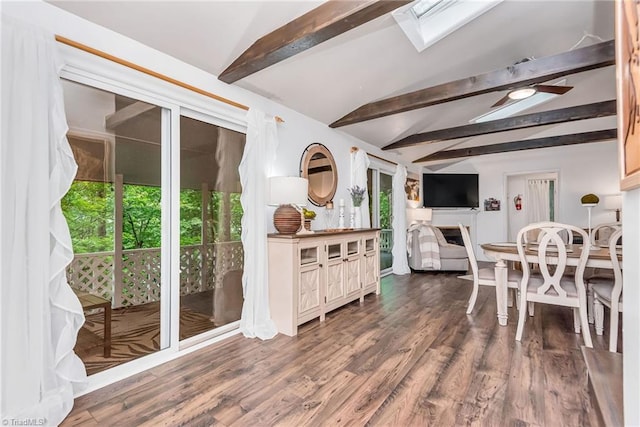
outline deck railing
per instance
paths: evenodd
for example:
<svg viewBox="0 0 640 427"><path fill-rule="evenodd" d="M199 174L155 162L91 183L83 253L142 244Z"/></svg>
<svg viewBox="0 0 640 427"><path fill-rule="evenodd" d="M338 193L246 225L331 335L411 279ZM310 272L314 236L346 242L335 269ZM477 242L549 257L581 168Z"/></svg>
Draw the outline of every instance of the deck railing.
<svg viewBox="0 0 640 427"><path fill-rule="evenodd" d="M381 252L391 252L393 243L393 230L391 229L381 229L380 236L380 248Z"/></svg>
<svg viewBox="0 0 640 427"><path fill-rule="evenodd" d="M160 256L160 248L124 250L122 254L122 283L115 283L114 274L114 252L107 252L76 254L67 269L67 278L72 288L100 296L113 301L115 307L137 305L160 300L161 271ZM241 241L233 241L206 245L181 246L180 251L180 296L211 290L222 285L223 276L229 271L243 269L243 250Z"/></svg>

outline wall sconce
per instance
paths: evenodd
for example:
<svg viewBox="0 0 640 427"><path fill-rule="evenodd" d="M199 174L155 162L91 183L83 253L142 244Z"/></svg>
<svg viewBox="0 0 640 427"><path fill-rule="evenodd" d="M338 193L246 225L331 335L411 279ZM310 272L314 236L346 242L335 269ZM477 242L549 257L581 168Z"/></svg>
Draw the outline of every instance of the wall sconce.
<svg viewBox="0 0 640 427"><path fill-rule="evenodd" d="M274 213L273 219L276 230L282 234L295 234L300 228L304 229L303 215L301 207L307 205L308 191L308 179L297 177L271 177L269 180L269 205L279 206Z"/></svg>

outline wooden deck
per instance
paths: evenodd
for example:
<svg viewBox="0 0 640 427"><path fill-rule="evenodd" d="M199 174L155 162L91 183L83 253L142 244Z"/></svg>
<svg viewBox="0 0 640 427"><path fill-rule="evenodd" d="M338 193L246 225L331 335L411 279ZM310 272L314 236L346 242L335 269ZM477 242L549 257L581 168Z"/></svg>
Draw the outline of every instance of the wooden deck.
<svg viewBox="0 0 640 427"><path fill-rule="evenodd" d="M522 343L515 342L516 311L511 307L509 327L498 327L494 288L481 287L474 313L468 317L464 312L471 285L454 274L428 273L383 278L381 296L369 295L362 306L356 302L328 314L326 322L312 321L303 325L297 337L278 336L272 340L264 341L237 336L76 399L73 411L62 425L185 425L194 426L217 425L236 426L273 425L293 426L322 425L365 425L426 426L479 425L598 426L602 424L589 399L586 366L581 353L582 337L573 333L571 309L536 305L536 316L527 322ZM596 349L606 349L606 337L597 337L593 333Z"/></svg>

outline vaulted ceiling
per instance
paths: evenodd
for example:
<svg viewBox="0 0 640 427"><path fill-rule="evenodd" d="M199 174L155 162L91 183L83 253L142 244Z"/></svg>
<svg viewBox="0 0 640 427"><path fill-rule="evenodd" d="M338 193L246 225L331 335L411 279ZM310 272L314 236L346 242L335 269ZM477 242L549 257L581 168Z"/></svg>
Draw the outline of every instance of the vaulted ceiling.
<svg viewBox="0 0 640 427"><path fill-rule="evenodd" d="M536 60L591 46L614 38L613 1L594 0L546 1L507 0L418 53L389 12L383 10L380 16L232 83L274 100L329 125L338 126L335 122L366 104L498 70L512 70L513 65L526 57ZM257 40L320 6L324 2L288 1L134 2L127 1L85 2L62 1L53 4L218 76ZM482 135L452 134L449 139L433 138L429 143L390 145L416 134L432 134L444 129L455 129L469 125L470 120L490 111L492 105L508 92L502 89L337 127L338 131L350 134L376 146L396 152L408 162L419 160L420 165L435 168L465 157L438 156L428 157L434 153L455 148L461 156L477 153L479 147L500 144L528 139L542 140L547 137L578 133L591 134L593 139L611 137L610 133L592 133L616 128L615 118L610 109L589 119L555 122ZM564 75L565 85L574 87L569 92L517 114L522 115L598 103L615 100L615 66L605 64L600 68ZM544 82L550 85L559 81L559 77ZM523 73L532 67L521 67Z"/></svg>

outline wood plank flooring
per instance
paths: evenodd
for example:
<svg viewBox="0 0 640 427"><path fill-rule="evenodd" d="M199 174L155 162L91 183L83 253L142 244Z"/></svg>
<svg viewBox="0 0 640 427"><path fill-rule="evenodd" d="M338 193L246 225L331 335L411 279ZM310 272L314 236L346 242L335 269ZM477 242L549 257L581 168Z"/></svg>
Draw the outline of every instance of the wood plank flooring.
<svg viewBox="0 0 640 427"><path fill-rule="evenodd" d="M467 316L465 310L471 283L446 272L383 277L381 296L367 296L363 305L355 302L328 314L326 322L312 321L302 326L297 337L278 336L272 340L264 341L237 336L76 399L74 409L63 425L234 426L324 426L345 425L442 426L465 425L500 426L599 426L600 422L589 400L586 369L580 350L582 337L573 333L571 309L537 305L535 316L527 321L522 343L515 342L517 312L511 307L509 327L498 327L494 288L481 287L474 314ZM594 347L606 349L606 337L596 337L594 332Z"/></svg>

